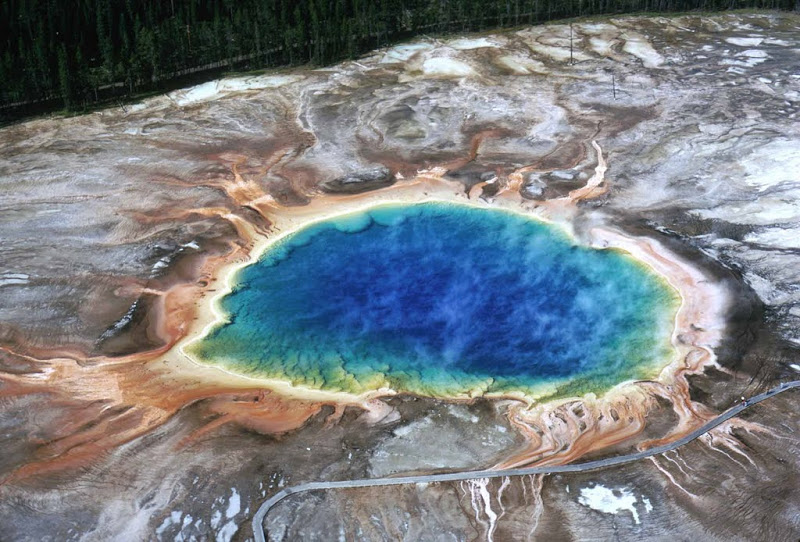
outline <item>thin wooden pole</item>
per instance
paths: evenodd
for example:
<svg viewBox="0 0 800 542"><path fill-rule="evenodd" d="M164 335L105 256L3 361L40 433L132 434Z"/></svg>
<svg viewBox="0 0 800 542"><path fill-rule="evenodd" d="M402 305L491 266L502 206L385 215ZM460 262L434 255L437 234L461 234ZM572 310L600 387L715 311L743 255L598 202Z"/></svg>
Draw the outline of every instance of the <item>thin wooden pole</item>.
<svg viewBox="0 0 800 542"><path fill-rule="evenodd" d="M573 26L571 22L570 24L570 65L574 65L573 54Z"/></svg>

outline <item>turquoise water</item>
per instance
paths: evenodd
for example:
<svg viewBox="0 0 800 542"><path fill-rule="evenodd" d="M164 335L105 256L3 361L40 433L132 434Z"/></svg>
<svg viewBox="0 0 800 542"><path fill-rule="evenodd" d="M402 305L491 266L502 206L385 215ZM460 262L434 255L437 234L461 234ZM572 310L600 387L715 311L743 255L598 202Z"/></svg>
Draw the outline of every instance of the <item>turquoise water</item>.
<svg viewBox="0 0 800 542"><path fill-rule="evenodd" d="M237 272L234 291L220 301L230 319L188 349L199 360L250 376L282 379L308 387L357 393L389 385L396 390L436 396L481 392L548 390L550 396L603 390L623 380L652 377L671 360L670 336L678 300L675 291L649 269L622 252L581 247L559 229L514 213L441 203L384 206L307 226L270 247L258 262Z"/></svg>

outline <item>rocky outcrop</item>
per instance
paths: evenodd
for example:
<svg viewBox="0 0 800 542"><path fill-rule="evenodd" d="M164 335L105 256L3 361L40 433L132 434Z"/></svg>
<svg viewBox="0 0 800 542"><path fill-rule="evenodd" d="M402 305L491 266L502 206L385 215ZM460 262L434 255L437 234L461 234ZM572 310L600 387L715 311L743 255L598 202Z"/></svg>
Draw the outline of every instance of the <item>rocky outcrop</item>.
<svg viewBox="0 0 800 542"><path fill-rule="evenodd" d="M321 187L325 192L336 193L356 194L389 186L395 183L395 178L387 167L379 167L373 169L365 170L352 173L322 183Z"/></svg>

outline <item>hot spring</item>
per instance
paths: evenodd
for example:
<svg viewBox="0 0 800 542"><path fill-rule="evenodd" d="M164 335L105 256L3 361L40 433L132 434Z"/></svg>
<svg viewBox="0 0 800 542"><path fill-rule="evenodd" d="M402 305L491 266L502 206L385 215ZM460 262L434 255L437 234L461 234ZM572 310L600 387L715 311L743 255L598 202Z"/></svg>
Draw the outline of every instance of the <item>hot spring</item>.
<svg viewBox="0 0 800 542"><path fill-rule="evenodd" d="M551 397L603 391L625 380L652 378L674 357L670 339L680 298L664 279L623 251L584 247L558 228L516 213L445 203L387 205L312 224L273 243L257 262L239 270L233 278L234 290L219 300L219 309L228 316L205 336L187 347L187 352L199 361L252 377L278 379L309 388L356 393L387 387L402 392L444 397L492 393L520 392Z"/></svg>

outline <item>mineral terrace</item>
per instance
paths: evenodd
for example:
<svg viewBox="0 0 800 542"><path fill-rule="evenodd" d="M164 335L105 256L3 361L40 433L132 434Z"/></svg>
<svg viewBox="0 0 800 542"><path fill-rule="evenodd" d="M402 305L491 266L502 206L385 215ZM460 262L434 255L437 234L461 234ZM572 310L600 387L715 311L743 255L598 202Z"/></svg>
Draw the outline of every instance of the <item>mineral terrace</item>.
<svg viewBox="0 0 800 542"><path fill-rule="evenodd" d="M800 376L800 15L757 13L587 20L502 33L406 43L337 66L231 78L81 117L34 120L0 130L0 520L3 540L252 540L251 518L262 501L283 487L314 481L584 461L643 449L676 439L746 397ZM513 208L562 223L584 243L624 246L684 286L684 317L676 322L676 357L655 381L622 383L608 394L542 403L526 397L464 397L456 401L383 392L359 397L249 380L193 363L181 354L180 343L200 331L231 269L250 261L270 238L316 216L379 201L422 201L426 197ZM799 540L800 531L800 424L796 389L773 397L673 452L631 464L581 473L307 493L282 501L263 522L270 540Z"/></svg>

